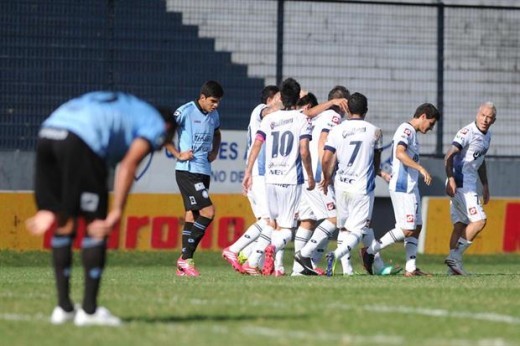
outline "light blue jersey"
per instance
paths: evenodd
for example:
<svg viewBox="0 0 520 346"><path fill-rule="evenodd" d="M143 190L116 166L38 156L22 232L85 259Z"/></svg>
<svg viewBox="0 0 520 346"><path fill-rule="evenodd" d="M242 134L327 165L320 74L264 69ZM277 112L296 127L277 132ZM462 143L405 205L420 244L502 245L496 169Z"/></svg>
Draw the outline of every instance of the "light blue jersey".
<svg viewBox="0 0 520 346"><path fill-rule="evenodd" d="M211 175L211 167L208 156L212 149L213 140L215 131L219 129L220 125L218 110L205 114L198 106L194 100L178 108L174 114L178 126L177 131L178 140L177 149L180 153L189 150L193 150L193 158L188 161L177 161L176 166L176 170L185 171L207 175Z"/></svg>
<svg viewBox="0 0 520 346"><path fill-rule="evenodd" d="M82 139L97 155L106 160L108 164L115 166L125 155L134 139L143 138L147 140L155 151L163 145L165 138L165 126L164 121L158 111L147 103L130 94L119 92L112 92L98 91L88 93L67 102L54 111L42 124L42 128L52 128L65 129L73 133Z"/></svg>

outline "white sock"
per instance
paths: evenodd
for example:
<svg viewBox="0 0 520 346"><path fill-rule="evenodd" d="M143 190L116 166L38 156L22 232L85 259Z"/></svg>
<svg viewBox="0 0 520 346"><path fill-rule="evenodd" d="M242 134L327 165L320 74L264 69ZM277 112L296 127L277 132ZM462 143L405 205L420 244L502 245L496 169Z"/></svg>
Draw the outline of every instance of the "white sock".
<svg viewBox="0 0 520 346"><path fill-rule="evenodd" d="M465 251L471 246L472 242L460 237L457 242L457 247L454 249L450 251L450 253L454 252L453 253L455 259L462 261L462 257Z"/></svg>
<svg viewBox="0 0 520 346"><path fill-rule="evenodd" d="M338 247L334 252L335 258L339 259L346 255L350 256L350 252L358 245L361 238L361 236L355 233L351 232L341 232L347 234L343 236L343 240L341 246L338 245Z"/></svg>
<svg viewBox="0 0 520 346"><path fill-rule="evenodd" d="M271 242L274 246L277 252L278 251L283 250L290 241L292 238L292 232L290 229L284 228L279 229L281 230L275 230L272 234L272 240Z"/></svg>
<svg viewBox="0 0 520 346"><path fill-rule="evenodd" d="M353 268L350 260L351 256L352 255L348 254L340 258L341 263L344 275L352 275L353 273ZM348 234L348 232L344 231L340 231L338 234L337 244L338 248L342 246L343 243L345 238Z"/></svg>
<svg viewBox="0 0 520 346"><path fill-rule="evenodd" d="M333 223L326 219L318 225L314 231L314 233L311 238L303 248L302 248L300 252L303 257L311 257L313 252L321 245L330 238L332 237L334 230L335 232L336 227Z"/></svg>
<svg viewBox="0 0 520 346"><path fill-rule="evenodd" d="M328 239L323 240L316 249L312 252L311 256L311 260L314 268L316 268L326 252L328 245L330 241L330 238L326 238Z"/></svg>
<svg viewBox="0 0 520 346"><path fill-rule="evenodd" d="M363 244L365 247L369 247L375 240L375 237L374 232L372 228L365 228L364 231L362 239ZM385 264L381 257L380 252L376 252L374 256L374 262L373 267L376 273L382 270L385 266Z"/></svg>
<svg viewBox="0 0 520 346"><path fill-rule="evenodd" d="M284 270L283 257L284 259L284 249L281 249L275 253L275 259L274 266L275 270Z"/></svg>
<svg viewBox="0 0 520 346"><path fill-rule="evenodd" d="M250 258L249 257L251 254L257 243L257 240L255 240L255 241L246 246L245 248L240 251L246 258Z"/></svg>
<svg viewBox="0 0 520 346"><path fill-rule="evenodd" d="M295 235L294 244L294 248L295 252L297 252L301 250L306 244L313 234L314 233L310 230L305 228L299 227L296 232Z"/></svg>
<svg viewBox="0 0 520 346"><path fill-rule="evenodd" d="M418 239L413 237L406 237L404 240L404 244L406 252L406 261L405 270L408 272L412 272L416 270L416 261L417 251Z"/></svg>
<svg viewBox="0 0 520 346"><path fill-rule="evenodd" d="M241 251L247 246L256 240L259 236L263 229L266 225L266 220L260 219L249 227L243 235L238 239L229 247L230 251L237 253Z"/></svg>
<svg viewBox="0 0 520 346"><path fill-rule="evenodd" d="M263 229L259 237L258 237L252 252L248 259L247 263L252 267L258 267L261 257L263 257L265 248L271 244L271 238L274 230L270 225L266 225Z"/></svg>
<svg viewBox="0 0 520 346"><path fill-rule="evenodd" d="M367 250L368 254L374 254L378 252L388 246L403 240L404 238L404 234L401 229L394 228L383 235L379 241L374 240L371 245Z"/></svg>

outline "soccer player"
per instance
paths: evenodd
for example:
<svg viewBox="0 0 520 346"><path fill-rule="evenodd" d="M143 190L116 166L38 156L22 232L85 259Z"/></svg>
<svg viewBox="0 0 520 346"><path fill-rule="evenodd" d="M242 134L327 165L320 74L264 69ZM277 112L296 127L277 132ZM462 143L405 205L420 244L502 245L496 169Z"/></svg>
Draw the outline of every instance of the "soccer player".
<svg viewBox="0 0 520 346"><path fill-rule="evenodd" d="M97 305L97 299L106 258L107 237L121 218L127 197L133 182L138 165L147 154L158 149L173 136L175 124L171 111L158 110L134 96L123 92L90 92L67 102L54 111L43 123L39 132L36 152L35 183L35 196L38 212L26 222L26 227L33 235L41 235L56 225L51 244L58 302L51 315L51 323L58 324L73 321L77 326L96 325L118 326L122 321L103 307ZM72 262L72 247L77 221L81 216L86 222L87 233L81 243L84 272L84 295L81 307L76 308L70 297L70 278ZM107 183L109 167L119 164L115 177L112 207L107 216L108 192Z"/></svg>
<svg viewBox="0 0 520 346"><path fill-rule="evenodd" d="M405 276L409 277L430 275L416 267L416 262L418 239L422 227L421 202L418 185L419 174L423 177L425 183L430 186L432 179L430 173L419 163L420 149L417 132L424 134L433 129L434 125L440 117L440 113L435 106L429 103L424 103L417 108L412 119L401 124L397 129L393 137L392 173L389 185L389 190L397 226L385 234L379 241L375 241L367 248L363 248L361 253L364 267L369 274L373 274L373 268L374 254L391 244L404 240L404 245L406 252Z"/></svg>
<svg viewBox="0 0 520 346"><path fill-rule="evenodd" d="M491 102L486 102L479 107L475 121L460 129L452 142L452 146L445 156L445 169L447 176L446 193L451 197L450 206L453 230L450 242L450 254L444 261L449 268L449 274L462 275L467 274L463 267L462 256L478 234L482 231L486 224L486 215L483 209L477 189L477 179L481 179L483 204L488 204L490 197L487 176L485 157L490 145L491 135L489 129L496 119L496 106Z"/></svg>
<svg viewBox="0 0 520 346"><path fill-rule="evenodd" d="M333 191L329 188L329 193L325 195L322 188L319 187L313 190L304 190L299 208L299 216L301 221L295 235L295 252L293 268L293 275L313 275L322 274L317 265L327 247L329 240L336 229L336 208ZM311 119L312 131L312 139L309 145L314 175L314 179L318 184L322 179L322 168L321 161L326 140L330 130L341 122L344 114L339 107L334 106ZM328 100L345 98L349 98L350 92L343 86L338 85L331 89L328 95Z"/></svg>
<svg viewBox="0 0 520 346"><path fill-rule="evenodd" d="M350 256L350 252L359 244L371 221L374 199L375 180L376 174L381 176L380 163L380 157L382 149L382 130L365 120L368 106L366 97L359 93L353 93L348 100L348 119L330 131L323 155L323 190L328 192L328 185L334 175L334 185L336 197L339 231L344 233L343 240L336 250L327 254L327 276L332 276L334 272L336 261L344 256Z"/></svg>
<svg viewBox="0 0 520 346"><path fill-rule="evenodd" d="M250 226L243 235L231 245L223 250L222 255L225 260L230 263L235 270L242 274L243 270L238 258L238 253L254 242L260 236L263 229L267 224L269 220L269 216L265 188L265 149L263 146L257 158L254 162L252 170L252 187L247 194L252 210L257 221ZM251 153L251 149L261 122L265 114L280 101L279 87L272 85L268 85L262 90L260 103L252 111L248 127L247 138L247 145L246 162Z"/></svg>
<svg viewBox="0 0 520 346"><path fill-rule="evenodd" d="M208 192L210 186L211 164L217 157L221 141L220 121L217 109L224 94L223 88L218 82L210 80L205 82L201 87L198 99L187 103L178 108L174 114L177 125L178 147L169 144L165 147L172 153L177 160L176 165L176 181L183 199L185 211L185 220L182 235L182 252L177 261L177 268L176 275L181 276L200 276L193 259L194 253L215 215L215 209Z"/></svg>

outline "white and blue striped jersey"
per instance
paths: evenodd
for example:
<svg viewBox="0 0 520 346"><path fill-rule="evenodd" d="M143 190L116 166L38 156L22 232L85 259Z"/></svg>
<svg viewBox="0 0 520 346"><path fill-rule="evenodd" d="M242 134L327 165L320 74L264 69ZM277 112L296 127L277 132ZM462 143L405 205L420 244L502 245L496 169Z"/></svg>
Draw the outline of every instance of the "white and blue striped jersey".
<svg viewBox="0 0 520 346"><path fill-rule="evenodd" d="M334 186L338 190L360 194L366 194L374 190L375 186L374 151L382 148L382 132L379 128L364 120L360 119L353 119L344 121L330 131L325 145L325 149L337 154L338 167L335 176Z"/></svg>
<svg viewBox="0 0 520 346"><path fill-rule="evenodd" d="M115 166L125 155L134 139L139 137L147 140L155 151L164 144L165 136L165 126L164 121L158 111L149 104L131 94L120 92L97 91L90 92L66 102L54 111L42 124L42 128L53 128L66 129L79 137L100 157L104 159L110 165Z"/></svg>
<svg viewBox="0 0 520 346"><path fill-rule="evenodd" d="M220 125L219 115L217 110L205 114L198 106L197 101L192 101L183 105L176 110L174 114L177 125L177 133L178 137L177 150L181 152L189 150L193 150L193 158L188 161L177 161L176 166L176 170L185 171L207 175L211 175L211 165L208 159L208 154L211 153L215 131L219 129Z"/></svg>
<svg viewBox="0 0 520 346"><path fill-rule="evenodd" d="M262 120L261 113L268 105L261 103L254 108L251 114L249 123L248 127L247 138L247 143L246 162L248 162L252 146L255 140L256 134L259 129ZM252 170L252 176L263 176L265 173L265 146L262 147L258 155L257 159L254 163Z"/></svg>
<svg viewBox="0 0 520 346"><path fill-rule="evenodd" d="M305 139L311 139L311 126L306 116L297 110L281 110L272 113L264 118L261 123L260 129L257 133L257 138L264 141L266 160L265 182L271 184L291 184L289 185L303 184L304 180L303 173L303 167L300 152L300 140Z"/></svg>
<svg viewBox="0 0 520 346"><path fill-rule="evenodd" d="M491 135L490 131L483 133L479 130L474 122L459 130L454 139L452 145L458 148L460 152L454 156L453 165L454 176L457 186L466 190L476 191L477 187L478 174L478 170L484 160L485 155L490 147Z"/></svg>
<svg viewBox="0 0 520 346"><path fill-rule="evenodd" d="M316 182L320 182L322 178L322 171L321 158L319 154L319 140L322 132L329 132L332 128L341 123L342 117L338 113L331 109L329 109L310 119L311 123L312 131L312 139L309 144L309 150L311 155L312 165L312 169L314 174L314 178ZM307 174L304 169L304 176L307 181Z"/></svg>
<svg viewBox="0 0 520 346"><path fill-rule="evenodd" d="M410 123L405 122L398 127L394 135L392 143L393 144L392 153L392 176L389 185L389 190L393 191L410 193L417 187L419 175L419 171L415 169L405 166L396 156L396 150L398 145L403 145L406 149L406 154L416 162L419 163L420 146L418 140L416 131Z"/></svg>

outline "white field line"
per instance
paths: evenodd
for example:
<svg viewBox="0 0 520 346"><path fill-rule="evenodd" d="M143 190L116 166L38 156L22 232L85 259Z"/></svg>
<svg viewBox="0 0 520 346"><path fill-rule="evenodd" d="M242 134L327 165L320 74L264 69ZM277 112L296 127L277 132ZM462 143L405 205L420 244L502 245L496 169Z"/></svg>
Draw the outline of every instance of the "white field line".
<svg viewBox="0 0 520 346"><path fill-rule="evenodd" d="M453 311L441 309L413 308L415 307L397 306L373 305L362 305L358 306L352 305L331 305L330 308L338 308L348 310L354 310L359 309L372 312L387 313L396 313L422 315L425 316L447 318L445 317L463 319L478 320L490 322L501 323L516 325L520 325L520 318L514 316L499 314L488 312L475 312Z"/></svg>

